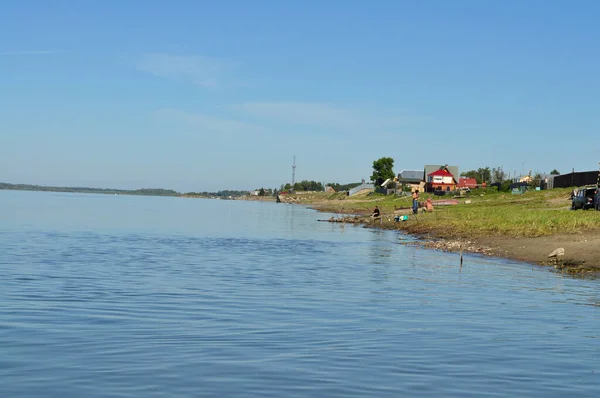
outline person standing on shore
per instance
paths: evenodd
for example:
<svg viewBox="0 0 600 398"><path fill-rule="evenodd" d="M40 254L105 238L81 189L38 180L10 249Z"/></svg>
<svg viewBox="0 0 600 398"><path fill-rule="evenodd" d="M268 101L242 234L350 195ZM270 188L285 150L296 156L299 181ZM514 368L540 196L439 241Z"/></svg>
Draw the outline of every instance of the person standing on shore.
<svg viewBox="0 0 600 398"><path fill-rule="evenodd" d="M418 207L419 191L417 188L412 194L413 203L412 201L413 207L413 214L417 214L418 212Z"/></svg>

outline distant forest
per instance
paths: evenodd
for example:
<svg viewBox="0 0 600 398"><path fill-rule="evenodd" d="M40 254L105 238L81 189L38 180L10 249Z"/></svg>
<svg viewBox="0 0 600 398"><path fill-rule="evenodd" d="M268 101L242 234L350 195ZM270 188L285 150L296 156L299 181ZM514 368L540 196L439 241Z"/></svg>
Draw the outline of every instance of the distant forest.
<svg viewBox="0 0 600 398"><path fill-rule="evenodd" d="M54 192L90 193L107 194L147 195L148 196L177 196L180 194L174 190L158 189L143 189L131 190L109 189L100 188L78 187L61 187L45 186L26 184L20 184L0 183L0 189L7 190L41 191Z"/></svg>
<svg viewBox="0 0 600 398"><path fill-rule="evenodd" d="M216 198L220 198L239 197L248 195L248 191L234 190L222 190L224 191L212 192L189 192L181 195L181 196L194 197Z"/></svg>
<svg viewBox="0 0 600 398"><path fill-rule="evenodd" d="M157 196L189 197L210 198L238 198L249 195L249 192L244 190L223 190L215 192L194 192L180 193L174 190L155 188L148 188L131 190L104 188L76 187L65 187L47 186L28 184L13 184L0 182L0 190L40 191L51 192L82 193L107 194L134 195ZM323 184L312 181L302 181L294 185L295 191L324 191ZM360 183L352 183L343 185L336 183L326 184L332 187L337 191L347 190L355 186L360 185ZM274 195L278 194L279 190L263 190L263 194ZM282 185L282 190L291 190L290 184Z"/></svg>
<svg viewBox="0 0 600 398"><path fill-rule="evenodd" d="M101 188L77 187L64 187L46 186L27 184L18 184L4 183L0 182L0 190L42 191L51 192L83 193L106 194L134 195L157 196L181 196L188 197L190 196L208 198L215 197L224 198L245 196L249 192L240 190L226 190L215 192L191 192L182 194L174 190L155 188L148 188L132 190Z"/></svg>

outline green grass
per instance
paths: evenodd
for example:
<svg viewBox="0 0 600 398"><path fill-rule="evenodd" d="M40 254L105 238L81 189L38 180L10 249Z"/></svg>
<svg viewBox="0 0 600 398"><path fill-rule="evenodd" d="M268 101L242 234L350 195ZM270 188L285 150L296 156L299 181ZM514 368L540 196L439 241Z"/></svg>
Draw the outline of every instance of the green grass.
<svg viewBox="0 0 600 398"><path fill-rule="evenodd" d="M523 237L541 236L559 233L575 233L600 228L600 212L592 210L570 210L570 189L555 189L546 191L532 191L519 195L489 191L482 194L475 194L459 199L459 204L451 206L436 206L433 213L419 213L417 218L411 217L409 222L393 223L390 219L395 207L409 208L411 204L410 198L400 198L392 196L372 195L359 198L340 196L340 194L323 194L313 198L310 202L318 202L317 208L339 213L353 212L366 214L377 204L383 212L385 226L389 228L399 228L418 233L431 233L439 236L456 237L495 236ZM430 195L422 194L419 201L424 201ZM431 196L434 201L442 197ZM468 199L472 202L469 204L463 203Z"/></svg>

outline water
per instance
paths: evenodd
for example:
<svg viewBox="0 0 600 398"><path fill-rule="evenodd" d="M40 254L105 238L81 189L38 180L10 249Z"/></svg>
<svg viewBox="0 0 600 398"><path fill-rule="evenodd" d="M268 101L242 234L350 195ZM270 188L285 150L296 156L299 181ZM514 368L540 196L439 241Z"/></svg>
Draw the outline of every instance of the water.
<svg viewBox="0 0 600 398"><path fill-rule="evenodd" d="M570 278L549 269L495 259L467 255L461 270L457 256L398 244L411 238L396 233L314 221L327 216L298 206L269 203L121 196L0 191L0 397L187 397L198 396L275 397L522 396L535 397L599 397L600 280Z"/></svg>

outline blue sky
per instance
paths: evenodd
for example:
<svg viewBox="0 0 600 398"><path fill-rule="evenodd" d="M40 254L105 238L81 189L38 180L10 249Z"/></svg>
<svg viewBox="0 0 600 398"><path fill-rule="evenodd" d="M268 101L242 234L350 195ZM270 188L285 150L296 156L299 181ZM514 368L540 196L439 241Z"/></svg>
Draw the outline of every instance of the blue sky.
<svg viewBox="0 0 600 398"><path fill-rule="evenodd" d="M464 171L479 167L503 167L506 172L596 170L600 159L599 131L600 107L600 2L594 1L290 1L159 1L145 0L49 1L3 0L0 9L0 182L127 188L159 187L185 191L278 187L291 180L292 158L296 156L296 179L346 183L370 178L372 161L385 155L395 158L395 171L422 168L424 164L452 164Z"/></svg>

